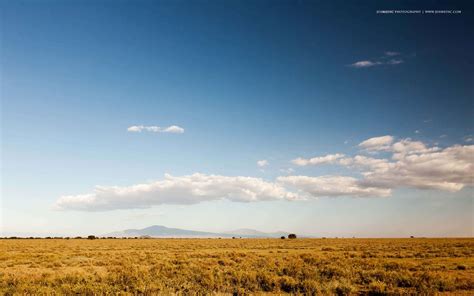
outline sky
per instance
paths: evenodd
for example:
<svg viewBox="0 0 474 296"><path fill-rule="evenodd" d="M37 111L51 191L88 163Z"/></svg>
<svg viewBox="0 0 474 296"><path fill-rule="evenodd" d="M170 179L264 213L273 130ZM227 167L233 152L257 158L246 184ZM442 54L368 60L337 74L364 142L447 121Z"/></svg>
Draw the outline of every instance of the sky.
<svg viewBox="0 0 474 296"><path fill-rule="evenodd" d="M306 235L350 237L473 236L474 228L474 113L474 6L467 1L200 1L45 1L0 1L1 147L1 230L3 235L88 235L157 225L215 232L249 227L263 231L288 231ZM462 13L386 14L377 10L450 10Z"/></svg>

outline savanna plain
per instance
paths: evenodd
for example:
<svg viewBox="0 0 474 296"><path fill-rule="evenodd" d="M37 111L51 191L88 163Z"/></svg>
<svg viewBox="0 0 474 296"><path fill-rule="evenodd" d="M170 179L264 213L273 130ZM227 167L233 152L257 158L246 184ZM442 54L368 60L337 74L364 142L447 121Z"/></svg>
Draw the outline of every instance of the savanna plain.
<svg viewBox="0 0 474 296"><path fill-rule="evenodd" d="M303 294L307 295L324 294L346 295L425 294L474 295L474 239L426 239L422 238L402 239L283 239L61 239L0 239L0 295L73 294L117 294L121 295L192 294Z"/></svg>

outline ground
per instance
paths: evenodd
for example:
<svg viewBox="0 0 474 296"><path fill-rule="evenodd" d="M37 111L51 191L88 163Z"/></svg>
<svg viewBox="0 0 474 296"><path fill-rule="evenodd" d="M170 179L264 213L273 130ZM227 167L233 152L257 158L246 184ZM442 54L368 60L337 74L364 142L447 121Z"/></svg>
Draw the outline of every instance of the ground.
<svg viewBox="0 0 474 296"><path fill-rule="evenodd" d="M356 239L347 239L162 239L0 239L0 294L102 294L109 293L154 295L159 294L202 294L206 293L227 294L329 294L347 295L352 294L436 294L441 293L474 295L474 239Z"/></svg>

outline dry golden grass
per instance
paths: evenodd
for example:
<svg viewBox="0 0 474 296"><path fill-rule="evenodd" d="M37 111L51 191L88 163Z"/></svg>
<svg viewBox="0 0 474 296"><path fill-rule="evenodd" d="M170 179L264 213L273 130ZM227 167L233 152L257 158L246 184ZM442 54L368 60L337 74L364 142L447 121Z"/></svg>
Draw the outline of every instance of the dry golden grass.
<svg viewBox="0 0 474 296"><path fill-rule="evenodd" d="M474 239L298 239L294 240L264 239L101 239L94 240L80 239L66 239L0 240L0 294L111 294L203 294L212 293L261 294L299 293L304 294L373 294L435 294L439 293L474 294Z"/></svg>

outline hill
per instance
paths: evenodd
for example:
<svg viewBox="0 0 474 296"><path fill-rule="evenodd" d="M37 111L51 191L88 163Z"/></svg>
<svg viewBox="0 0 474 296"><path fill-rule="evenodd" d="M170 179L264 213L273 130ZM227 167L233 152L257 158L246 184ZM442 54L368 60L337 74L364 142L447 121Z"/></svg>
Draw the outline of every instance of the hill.
<svg viewBox="0 0 474 296"><path fill-rule="evenodd" d="M154 225L141 229L129 229L106 234L103 236L124 237L133 237L148 236L153 237L196 238L230 237L257 238L275 238L288 235L288 233L282 232L266 233L251 229L238 229L233 231L220 233L208 232L165 227L161 225Z"/></svg>

